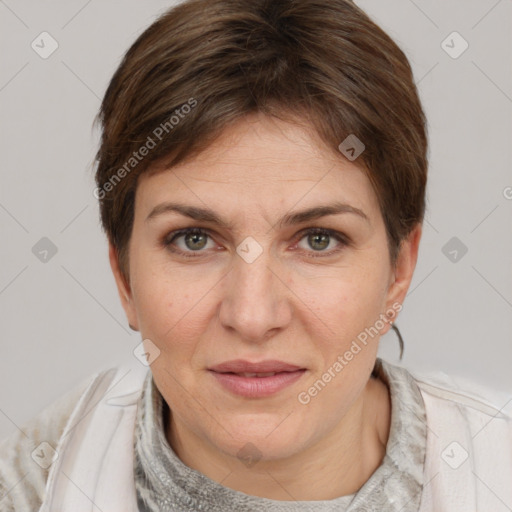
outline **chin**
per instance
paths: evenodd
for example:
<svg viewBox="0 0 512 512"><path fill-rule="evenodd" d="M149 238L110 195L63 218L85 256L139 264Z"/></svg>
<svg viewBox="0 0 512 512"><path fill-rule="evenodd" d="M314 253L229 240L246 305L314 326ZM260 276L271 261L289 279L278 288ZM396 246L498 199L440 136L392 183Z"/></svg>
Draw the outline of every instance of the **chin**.
<svg viewBox="0 0 512 512"><path fill-rule="evenodd" d="M283 459L293 455L305 444L304 433L303 431L285 429L281 426L275 427L280 424L277 422L258 424L253 421L249 424L239 425L237 427L226 425L226 429L232 436L223 431L226 435L219 439L215 439L211 440L218 448L231 456L239 459L243 462L245 458L264 461Z"/></svg>

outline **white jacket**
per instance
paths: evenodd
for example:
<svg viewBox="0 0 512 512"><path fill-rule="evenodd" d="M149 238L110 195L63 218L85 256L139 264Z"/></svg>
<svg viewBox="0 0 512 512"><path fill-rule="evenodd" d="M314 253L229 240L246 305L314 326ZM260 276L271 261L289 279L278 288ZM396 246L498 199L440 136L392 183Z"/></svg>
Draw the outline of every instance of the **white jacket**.
<svg viewBox="0 0 512 512"><path fill-rule="evenodd" d="M38 512L138 512L133 471L133 437L138 398L148 369L123 367L102 372L92 377L69 417L56 447L58 457L49 468L44 501ZM512 510L512 417L503 411L511 402L492 405L477 395L459 391L439 381L416 379L425 402L428 428L424 483L420 512L503 512Z"/></svg>

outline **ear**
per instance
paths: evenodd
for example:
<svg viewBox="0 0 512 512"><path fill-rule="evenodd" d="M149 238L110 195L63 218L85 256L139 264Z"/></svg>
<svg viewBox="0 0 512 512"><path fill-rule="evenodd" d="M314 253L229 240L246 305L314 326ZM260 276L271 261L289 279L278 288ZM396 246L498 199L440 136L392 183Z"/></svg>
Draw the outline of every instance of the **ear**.
<svg viewBox="0 0 512 512"><path fill-rule="evenodd" d="M120 269L118 252L113 245L109 242L109 258L110 264L116 283L121 303L127 317L129 325L133 330L139 330L138 326L138 322L135 305L134 303L130 286Z"/></svg>
<svg viewBox="0 0 512 512"><path fill-rule="evenodd" d="M419 222L413 229L406 239L401 244L396 263L392 271L392 275L388 289L386 303L387 310L388 309L400 311L401 307L397 310L396 303L402 305L412 280L417 261L419 245L422 233L422 226Z"/></svg>

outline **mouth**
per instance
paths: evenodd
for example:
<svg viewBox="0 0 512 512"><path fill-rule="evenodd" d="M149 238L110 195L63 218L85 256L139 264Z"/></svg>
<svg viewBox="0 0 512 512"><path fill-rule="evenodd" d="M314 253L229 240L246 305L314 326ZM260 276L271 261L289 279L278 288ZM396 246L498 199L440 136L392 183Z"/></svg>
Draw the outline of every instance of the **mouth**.
<svg viewBox="0 0 512 512"><path fill-rule="evenodd" d="M221 363L209 368L211 370L220 373L249 374L264 375L273 373L290 372L306 368L279 360L266 360L259 362L252 362L241 359L236 360L228 361Z"/></svg>
<svg viewBox="0 0 512 512"><path fill-rule="evenodd" d="M295 369L290 368L280 371L222 371L209 369L210 372L221 387L232 394L249 398L264 398L275 394L281 391L295 383L308 371L304 368L295 367Z"/></svg>

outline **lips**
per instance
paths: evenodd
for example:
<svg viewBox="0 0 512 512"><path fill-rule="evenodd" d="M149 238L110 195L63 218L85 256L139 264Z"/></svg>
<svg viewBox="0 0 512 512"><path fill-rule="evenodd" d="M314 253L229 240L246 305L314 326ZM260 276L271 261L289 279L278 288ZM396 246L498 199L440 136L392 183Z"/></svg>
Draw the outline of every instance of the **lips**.
<svg viewBox="0 0 512 512"><path fill-rule="evenodd" d="M276 373L287 372L292 372L305 369L302 367L277 360L268 360L255 363L240 359L229 361L210 367L209 370L219 373L229 373L240 374L247 377L260 376L265 377Z"/></svg>
<svg viewBox="0 0 512 512"><path fill-rule="evenodd" d="M268 360L257 363L253 363L243 360L232 360L209 368L211 374L221 386L232 394L252 399L268 397L281 391L295 383L305 374L307 370L299 366L276 360Z"/></svg>

